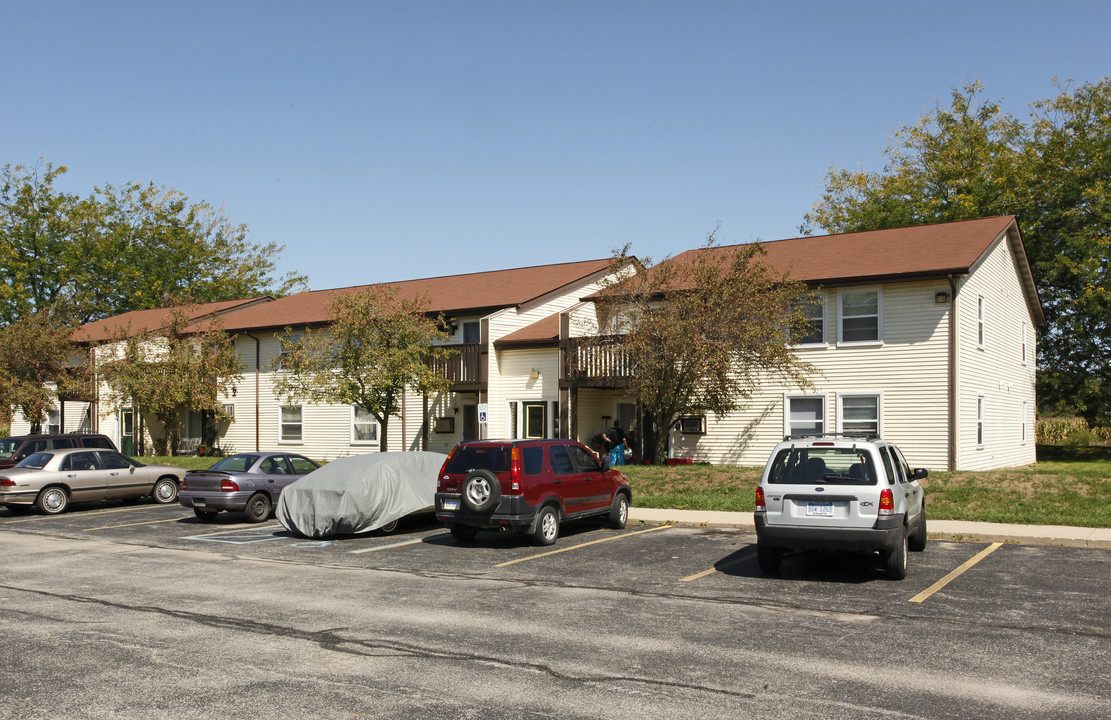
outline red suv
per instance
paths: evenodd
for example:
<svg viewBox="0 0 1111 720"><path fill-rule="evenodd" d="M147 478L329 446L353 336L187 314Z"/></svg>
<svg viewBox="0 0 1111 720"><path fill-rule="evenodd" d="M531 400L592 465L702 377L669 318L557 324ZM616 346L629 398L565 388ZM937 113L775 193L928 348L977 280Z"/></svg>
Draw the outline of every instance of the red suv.
<svg viewBox="0 0 1111 720"><path fill-rule="evenodd" d="M589 449L574 440L483 440L462 442L452 450L440 471L435 505L437 518L448 525L453 536L460 541L472 541L480 528L528 533L538 545L551 545L557 540L561 521L596 516L607 516L611 527L625 528L631 501L631 490L627 477L599 460Z"/></svg>

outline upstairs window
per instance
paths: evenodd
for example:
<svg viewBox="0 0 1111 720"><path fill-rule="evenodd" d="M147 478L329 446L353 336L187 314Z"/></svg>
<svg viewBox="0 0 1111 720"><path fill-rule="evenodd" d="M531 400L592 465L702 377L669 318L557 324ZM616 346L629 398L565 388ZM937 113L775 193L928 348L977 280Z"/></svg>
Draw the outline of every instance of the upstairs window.
<svg viewBox="0 0 1111 720"><path fill-rule="evenodd" d="M977 346L984 349L986 342L986 298L983 296L979 296L977 310Z"/></svg>
<svg viewBox="0 0 1111 720"><path fill-rule="evenodd" d="M792 344L801 345L825 344L825 306L823 298L819 295L815 300L805 305L801 308L807 319L807 326L801 332L799 336L791 338Z"/></svg>
<svg viewBox="0 0 1111 720"><path fill-rule="evenodd" d="M880 294L878 290L857 290L840 292L840 341L846 343L878 342L881 337L880 306Z"/></svg>

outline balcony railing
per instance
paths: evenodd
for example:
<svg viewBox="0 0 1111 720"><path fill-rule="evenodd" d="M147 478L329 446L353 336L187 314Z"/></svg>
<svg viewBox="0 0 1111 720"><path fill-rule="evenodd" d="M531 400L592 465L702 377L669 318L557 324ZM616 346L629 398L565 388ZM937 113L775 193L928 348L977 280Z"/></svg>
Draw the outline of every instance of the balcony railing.
<svg viewBox="0 0 1111 720"><path fill-rule="evenodd" d="M446 351L443 357L433 359L432 368L439 376L445 378L451 383L454 390L469 389L479 389L486 381L482 360L481 343L470 343L459 345L444 346Z"/></svg>
<svg viewBox="0 0 1111 720"><path fill-rule="evenodd" d="M563 364L561 372L561 384L568 386L591 387L619 387L626 383L634 374L632 360L625 347L622 336L618 335L604 335L570 338L561 341Z"/></svg>

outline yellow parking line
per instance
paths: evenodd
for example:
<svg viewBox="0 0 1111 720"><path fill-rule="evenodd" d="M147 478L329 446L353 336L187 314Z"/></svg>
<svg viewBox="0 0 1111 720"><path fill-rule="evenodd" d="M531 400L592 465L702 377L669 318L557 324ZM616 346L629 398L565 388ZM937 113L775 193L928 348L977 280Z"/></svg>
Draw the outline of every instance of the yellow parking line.
<svg viewBox="0 0 1111 720"><path fill-rule="evenodd" d="M751 551L745 551L742 555L728 562L701 572L680 579L679 582L689 582L732 567L748 559L751 555Z"/></svg>
<svg viewBox="0 0 1111 720"><path fill-rule="evenodd" d="M674 527L670 525L662 525L642 530L621 534L560 549L546 552L498 564L494 567L504 567L518 563L540 558L585 547L591 545L632 536L648 532Z"/></svg>
<svg viewBox="0 0 1111 720"><path fill-rule="evenodd" d="M181 507L176 505L160 505L139 506L97 511L83 512L79 515L68 513L64 513L56 515L37 515L33 517L4 521L5 524L9 524L27 522L31 522L47 518L70 517L88 517L107 514L140 510L167 509L173 507Z"/></svg>
<svg viewBox="0 0 1111 720"><path fill-rule="evenodd" d="M995 542L967 561L962 564L925 590L920 593L909 600L909 602L918 603L923 602L938 591L993 552L1003 545L999 542Z"/></svg>
<svg viewBox="0 0 1111 720"><path fill-rule="evenodd" d="M82 531L85 532L134 526L156 524L168 522L178 522L184 518L171 518L161 520L147 521L98 527L89 528Z"/></svg>
<svg viewBox="0 0 1111 720"><path fill-rule="evenodd" d="M280 528L285 529L283 525L264 526L249 525L236 528L222 528L206 533L202 533L189 536L180 537L176 539L191 539L199 537L209 537L222 534L250 530L270 530Z"/></svg>

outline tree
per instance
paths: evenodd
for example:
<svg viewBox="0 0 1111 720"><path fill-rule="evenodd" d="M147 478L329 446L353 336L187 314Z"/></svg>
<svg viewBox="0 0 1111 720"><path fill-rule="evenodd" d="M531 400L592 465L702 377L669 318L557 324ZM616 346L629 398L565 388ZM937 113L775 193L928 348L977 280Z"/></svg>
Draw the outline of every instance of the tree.
<svg viewBox="0 0 1111 720"><path fill-rule="evenodd" d="M49 410L54 409L56 398L77 395L86 389L87 369L77 345L70 340L73 328L61 319L44 310L38 313L27 315L16 322L0 329L0 411L4 416L1 420L10 422L8 415L12 407L17 408L33 426L45 422Z"/></svg>
<svg viewBox="0 0 1111 720"><path fill-rule="evenodd" d="M182 419L187 411L206 413L213 418L223 417L220 395L231 396L236 393L237 383L241 380L243 366L234 345L234 338L224 331L217 320L190 321L187 306L174 308L167 326L134 334L126 327L112 340L98 348L98 354L104 358L97 367L100 377L110 388L103 400L117 410L128 406L153 417L162 430L161 437L152 432L156 443L166 445L165 451L174 453Z"/></svg>
<svg viewBox="0 0 1111 720"><path fill-rule="evenodd" d="M401 401L406 388L427 396L448 392L449 382L432 371L431 359L443 357L446 350L433 344L445 337L441 320L427 317L424 298L408 299L399 297L397 290L387 285L373 285L361 291L337 295L331 304L329 327L319 330L307 329L302 337L287 329L282 341L282 351L274 394L290 403L297 400L359 406L373 416L380 426L379 445L381 451L387 451L389 419L401 412Z"/></svg>
<svg viewBox="0 0 1111 720"><path fill-rule="evenodd" d="M68 168L45 163L35 167L5 165L0 173L0 275L5 281L0 288L0 325L9 324L24 315L65 301L74 306L80 323L134 310L165 307L167 298L189 296L198 303L288 292L306 282L303 276L289 273L274 287L275 258L283 248L273 243L262 245L249 242L246 226L233 224L224 214L204 202L194 203L177 190L138 183L98 187L86 198L59 191L54 185Z"/></svg>
<svg viewBox="0 0 1111 720"><path fill-rule="evenodd" d="M628 257L628 247L615 255L614 275L622 278L607 285L599 294L598 315L622 335L621 346L633 370L626 387L661 434L669 431L683 415L712 413L722 416L740 407L758 385L774 376L806 388L812 367L801 361L789 346L789 338L801 334L808 323L803 308L811 299L806 285L776 271L762 261L764 251L759 244L719 247L712 232L704 247L655 264ZM662 463L666 454L666 443L660 442L655 445L654 462ZM632 260L637 273L629 278L622 269Z"/></svg>
<svg viewBox="0 0 1111 720"><path fill-rule="evenodd" d="M829 232L849 232L1011 214L1018 216L1048 325L1039 342L1038 402L1043 410L1079 413L1091 422L1106 422L1111 415L1111 372L1107 358L1111 349L1111 307L1108 272L1111 253L1111 79L1062 90L1057 97L1033 102L1030 122L1024 123L1002 113L998 104L981 98L982 86L976 82L953 92L949 109L938 107L913 125L899 130L883 152L886 160L884 172L860 172L831 168L821 200L804 217L803 233L821 228Z"/></svg>

